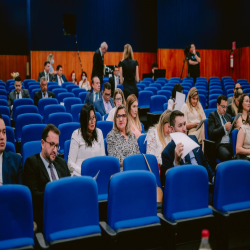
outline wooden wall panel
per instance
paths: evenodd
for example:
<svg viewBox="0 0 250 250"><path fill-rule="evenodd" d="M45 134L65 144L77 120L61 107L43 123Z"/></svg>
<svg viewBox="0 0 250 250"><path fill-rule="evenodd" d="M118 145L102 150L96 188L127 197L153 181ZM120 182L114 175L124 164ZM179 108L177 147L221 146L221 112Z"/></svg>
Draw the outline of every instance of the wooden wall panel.
<svg viewBox="0 0 250 250"><path fill-rule="evenodd" d="M0 80L3 80L5 83L8 79L12 79L11 75L9 75L13 72L19 72L20 76L22 79L22 80L26 78L26 64L28 61L28 56L26 55L0 55Z"/></svg>
<svg viewBox="0 0 250 250"><path fill-rule="evenodd" d="M63 66L63 71L67 79L70 80L70 75L73 70L76 72L76 76L78 81L79 81L81 73L81 69L77 52L59 51L31 51L31 75L32 79L38 79L38 73L44 69L43 65L47 58L48 54L53 53L55 62L53 66L54 70L56 70L56 66L59 64ZM138 60L139 66L139 73L141 79L143 73L148 73L151 71L151 67L152 63L157 61L157 53L134 53L134 59ZM93 56L94 52L80 52L80 56L81 58L84 71L86 71L89 81L91 76L93 63ZM106 52L104 62L107 65L118 65L119 61L122 60L123 52Z"/></svg>

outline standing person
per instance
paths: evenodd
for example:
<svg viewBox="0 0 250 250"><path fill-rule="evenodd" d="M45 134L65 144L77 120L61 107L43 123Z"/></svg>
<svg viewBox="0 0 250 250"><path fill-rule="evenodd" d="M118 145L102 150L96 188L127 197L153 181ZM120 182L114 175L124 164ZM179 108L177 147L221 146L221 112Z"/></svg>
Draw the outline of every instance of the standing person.
<svg viewBox="0 0 250 250"><path fill-rule="evenodd" d="M75 72L73 70L71 73L71 82L75 84L76 85L78 85Z"/></svg>
<svg viewBox="0 0 250 250"><path fill-rule="evenodd" d="M100 81L98 77L96 76L95 75L92 79L92 92L90 92L86 95L85 102L86 103L90 103L94 104L93 103L103 97L102 96L102 95L100 91Z"/></svg>
<svg viewBox="0 0 250 250"><path fill-rule="evenodd" d="M79 88L82 88L87 90L88 91L92 90L91 89L90 83L89 82L87 78L87 73L84 71L82 71L81 75L81 79L82 79L79 83Z"/></svg>
<svg viewBox="0 0 250 250"><path fill-rule="evenodd" d="M54 58L53 54L49 54L47 58L47 62L48 60L50 62L50 66L49 73L53 75L56 75L57 73L57 71L54 71L53 66L52 66L54 63Z"/></svg>
<svg viewBox="0 0 250 250"><path fill-rule="evenodd" d="M111 85L111 95L113 96L116 89L117 89L117 85L120 84L119 71L118 66L114 66L114 69L112 77L109 78L109 82Z"/></svg>
<svg viewBox="0 0 250 250"><path fill-rule="evenodd" d="M134 60L132 47L128 44L127 43L124 47L123 60L119 62L120 72L120 83L123 84L123 90L125 98L126 99L127 99L129 95L134 94L137 98L138 96L138 90L136 84L139 80L139 65L137 61L138 60ZM123 79L124 76L124 81Z"/></svg>
<svg viewBox="0 0 250 250"><path fill-rule="evenodd" d="M108 49L108 46L106 42L103 42L100 47L97 51L95 51L93 58L93 66L91 79L92 78L95 76L98 76L102 85L103 81L104 67L104 56Z"/></svg>
<svg viewBox="0 0 250 250"><path fill-rule="evenodd" d="M55 81L56 82L57 82L61 87L62 83L67 82L68 82L68 81L63 73L63 69L61 65L58 65L57 68L57 75Z"/></svg>
<svg viewBox="0 0 250 250"><path fill-rule="evenodd" d="M188 55L189 70L190 76L194 78L194 83L196 83L196 78L199 77L200 77L200 63L201 61L200 54L197 50L196 52L195 44L193 43L191 43L190 48L190 53Z"/></svg>

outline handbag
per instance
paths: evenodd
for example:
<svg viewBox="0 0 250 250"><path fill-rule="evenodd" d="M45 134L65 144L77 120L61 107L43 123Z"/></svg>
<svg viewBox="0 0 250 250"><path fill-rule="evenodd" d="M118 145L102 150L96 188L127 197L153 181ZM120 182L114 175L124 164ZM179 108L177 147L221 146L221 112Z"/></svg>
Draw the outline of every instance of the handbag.
<svg viewBox="0 0 250 250"><path fill-rule="evenodd" d="M162 202L163 200L163 193L161 188L156 184L157 188L156 186L157 194L157 202ZM145 155L143 154L141 155L143 155L146 162L148 168L150 172L152 172L151 168L149 164Z"/></svg>

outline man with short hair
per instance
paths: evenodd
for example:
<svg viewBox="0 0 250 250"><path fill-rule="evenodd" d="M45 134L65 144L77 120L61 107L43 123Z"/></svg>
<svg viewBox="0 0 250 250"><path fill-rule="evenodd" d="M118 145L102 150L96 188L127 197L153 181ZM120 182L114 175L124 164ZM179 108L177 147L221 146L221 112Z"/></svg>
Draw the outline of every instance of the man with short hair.
<svg viewBox="0 0 250 250"><path fill-rule="evenodd" d="M15 90L10 93L9 96L8 100L8 104L10 108L11 111L13 107L13 104L14 100L19 99L26 98L30 98L29 91L25 89L22 89L22 84L21 79L19 76L15 78L15 80L14 87L15 85Z"/></svg>
<svg viewBox="0 0 250 250"><path fill-rule="evenodd" d="M21 156L18 154L9 151L7 152L5 151L7 138L6 135L6 127L1 114L0 115L0 186L4 184L22 184L23 170Z"/></svg>
<svg viewBox="0 0 250 250"><path fill-rule="evenodd" d="M99 77L95 76L92 79L92 88L93 90L87 94L85 99L85 103L92 103L92 104L96 101L102 97L100 90L100 81Z"/></svg>
<svg viewBox="0 0 250 250"><path fill-rule="evenodd" d="M47 79L46 81L45 77L41 77L40 82L40 86L41 90L35 93L34 98L34 103L38 108L38 103L40 99L47 98L55 98L55 94L54 93L47 90Z"/></svg>
<svg viewBox="0 0 250 250"><path fill-rule="evenodd" d="M33 204L34 220L37 224L40 232L42 229L43 209L43 205L44 193L46 185L50 182L52 182L64 177L70 176L69 170L66 162L63 158L56 156L59 148L59 137L60 131L52 124L48 124L45 128L42 134L41 145L41 153L28 157L25 162L23 179L23 183L30 189L32 197Z"/></svg>
<svg viewBox="0 0 250 250"><path fill-rule="evenodd" d="M209 176L209 180L212 182L215 175L213 171L209 165L200 147L194 149L187 154L183 160L182 157L184 146L182 143L174 144L176 143L172 140L165 148L162 152L162 156L161 177L162 185L165 185L165 179L166 171L171 168L177 166L186 164L199 165L204 166L207 171ZM184 115L181 111L176 110L171 113L170 118L170 125L173 132L179 132L187 134L186 123ZM198 141L195 135L190 135L189 137L198 144Z"/></svg>
<svg viewBox="0 0 250 250"><path fill-rule="evenodd" d="M61 87L62 83L67 82L68 82L68 81L63 73L63 69L61 65L58 65L57 68L57 73L55 81L56 82L57 82Z"/></svg>
<svg viewBox="0 0 250 250"><path fill-rule="evenodd" d="M41 77L46 77L44 78L48 81L52 81L53 77L53 75L49 73L50 69L50 63L49 61L45 61L44 66L44 71L40 72L39 71L38 82L40 82Z"/></svg>
<svg viewBox="0 0 250 250"><path fill-rule="evenodd" d="M200 63L201 61L200 54L197 50L196 52L195 44L193 43L191 43L190 46L190 54L189 52L188 57L189 69L190 77L193 77L194 81L195 84L196 82L196 78L199 77L200 77Z"/></svg>
<svg viewBox="0 0 250 250"><path fill-rule="evenodd" d="M157 70L158 69L158 65L157 62L153 62L155 63L152 63L152 69L150 73L150 77L154 78L154 70Z"/></svg>
<svg viewBox="0 0 250 250"><path fill-rule="evenodd" d="M208 135L210 140L215 141L215 146L216 156L221 162L229 160L231 160L233 155L232 148L231 140L229 132L231 125L231 120L232 120L231 116L227 113L226 114L227 104L227 99L224 95L220 95L217 99L217 111L215 111L209 114L207 128L208 126Z"/></svg>
<svg viewBox="0 0 250 250"><path fill-rule="evenodd" d="M119 71L118 66L114 66L114 69L112 77L109 78L109 82L111 85L111 96L113 97L115 89L116 89L118 84L120 84L119 73Z"/></svg>
<svg viewBox="0 0 250 250"><path fill-rule="evenodd" d="M104 65L104 54L107 52L108 46L106 42L103 42L100 46L100 48L96 51L95 52L93 58L93 66L91 78L95 77L93 76L98 76L100 80L101 83L103 83Z"/></svg>
<svg viewBox="0 0 250 250"><path fill-rule="evenodd" d="M234 90L234 94L236 90L241 89L241 84L240 83L236 83L233 92ZM227 104L228 106L232 104L233 98L233 96L229 97L227 100Z"/></svg>
<svg viewBox="0 0 250 250"><path fill-rule="evenodd" d="M95 111L99 112L102 116L109 113L110 111L114 106L113 102L113 98L111 96L111 86L109 82L106 82L103 87L102 98L101 98L94 102Z"/></svg>

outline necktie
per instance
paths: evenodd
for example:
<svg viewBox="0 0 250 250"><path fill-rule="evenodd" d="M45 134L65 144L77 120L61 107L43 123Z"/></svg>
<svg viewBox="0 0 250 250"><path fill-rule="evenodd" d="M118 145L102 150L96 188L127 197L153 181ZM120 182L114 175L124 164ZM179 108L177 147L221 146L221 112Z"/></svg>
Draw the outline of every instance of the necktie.
<svg viewBox="0 0 250 250"><path fill-rule="evenodd" d="M227 122L224 116L222 116L222 120L224 124L224 126Z"/></svg>
<svg viewBox="0 0 250 250"><path fill-rule="evenodd" d="M19 94L17 92L17 98L15 99L19 99Z"/></svg>
<svg viewBox="0 0 250 250"><path fill-rule="evenodd" d="M53 181L57 180L53 169L53 166L50 162L49 167L51 174L52 181Z"/></svg>
<svg viewBox="0 0 250 250"><path fill-rule="evenodd" d="M95 93L95 101L99 100L98 99L98 93Z"/></svg>

